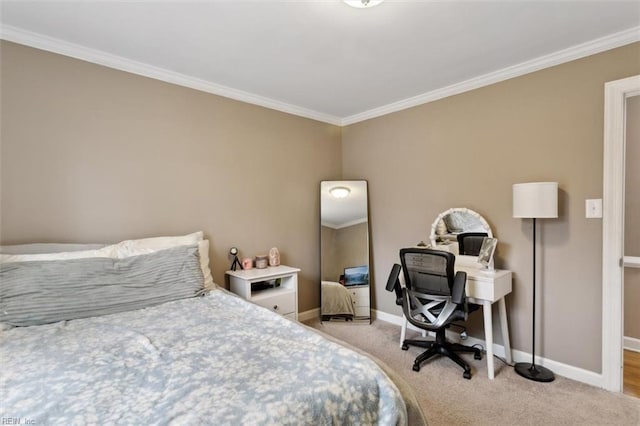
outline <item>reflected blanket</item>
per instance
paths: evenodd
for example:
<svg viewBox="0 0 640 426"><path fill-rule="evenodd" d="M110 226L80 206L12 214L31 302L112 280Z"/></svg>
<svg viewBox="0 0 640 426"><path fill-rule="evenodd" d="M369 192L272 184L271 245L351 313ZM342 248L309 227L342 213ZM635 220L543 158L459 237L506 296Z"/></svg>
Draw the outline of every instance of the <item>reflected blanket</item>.
<svg viewBox="0 0 640 426"><path fill-rule="evenodd" d="M350 293L342 284L328 281L322 281L321 284L322 315L350 315L351 317L355 316L354 305Z"/></svg>

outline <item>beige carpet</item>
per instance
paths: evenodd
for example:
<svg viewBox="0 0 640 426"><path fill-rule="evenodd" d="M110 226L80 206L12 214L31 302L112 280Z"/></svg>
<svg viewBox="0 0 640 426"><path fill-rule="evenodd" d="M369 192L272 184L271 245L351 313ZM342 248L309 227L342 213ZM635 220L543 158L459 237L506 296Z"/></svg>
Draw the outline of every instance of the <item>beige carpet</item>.
<svg viewBox="0 0 640 426"><path fill-rule="evenodd" d="M400 327L381 321L374 321L372 325L312 321L305 324L344 341L371 354L384 362L406 380L413 389L431 426L448 425L640 425L640 400L626 395L613 393L558 376L553 383L538 383L521 378L512 368L495 358L496 378L492 381L487 378L486 360L474 361L472 355L462 355L472 367L472 380L465 380L462 376L462 369L447 358L437 357L422 365L421 372L413 372L412 367L414 358L421 352L420 348L412 347L406 352L399 348ZM408 331L408 339L419 334Z"/></svg>

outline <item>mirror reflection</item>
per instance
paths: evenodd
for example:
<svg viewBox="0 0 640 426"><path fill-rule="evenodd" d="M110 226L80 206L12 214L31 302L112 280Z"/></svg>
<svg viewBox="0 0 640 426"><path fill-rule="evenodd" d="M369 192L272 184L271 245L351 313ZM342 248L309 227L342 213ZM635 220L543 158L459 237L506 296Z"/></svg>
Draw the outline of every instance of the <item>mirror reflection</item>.
<svg viewBox="0 0 640 426"><path fill-rule="evenodd" d="M369 248L369 235L367 185L367 181L322 181L320 185L321 205L321 315L322 321L345 321L370 322Z"/></svg>
<svg viewBox="0 0 640 426"><path fill-rule="evenodd" d="M480 251L485 237L493 238L492 230L486 220L478 213L470 209L464 208L451 208L440 214L433 223L431 228L430 241L432 246L451 252L457 255L473 256L477 257Z"/></svg>

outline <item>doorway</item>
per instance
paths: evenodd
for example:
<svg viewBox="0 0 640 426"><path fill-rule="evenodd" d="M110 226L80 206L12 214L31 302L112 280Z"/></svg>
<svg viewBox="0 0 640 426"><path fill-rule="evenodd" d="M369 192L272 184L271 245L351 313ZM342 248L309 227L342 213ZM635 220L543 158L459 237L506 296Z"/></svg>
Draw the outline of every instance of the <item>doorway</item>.
<svg viewBox="0 0 640 426"><path fill-rule="evenodd" d="M623 377L623 393L636 398L640 398L640 352L624 348Z"/></svg>
<svg viewBox="0 0 640 426"><path fill-rule="evenodd" d="M624 236L623 307L624 311L623 326L623 393L640 398L640 312L636 308L640 303L640 266L636 260L640 260L640 121L636 118L640 116L640 96L628 97L626 103L625 161Z"/></svg>
<svg viewBox="0 0 640 426"><path fill-rule="evenodd" d="M625 191L625 144L627 99L640 95L640 75L605 83L604 162L603 187L603 293L602 386L608 390L618 392L623 390L623 348L624 272L623 265L640 266L640 257L625 256L624 249Z"/></svg>

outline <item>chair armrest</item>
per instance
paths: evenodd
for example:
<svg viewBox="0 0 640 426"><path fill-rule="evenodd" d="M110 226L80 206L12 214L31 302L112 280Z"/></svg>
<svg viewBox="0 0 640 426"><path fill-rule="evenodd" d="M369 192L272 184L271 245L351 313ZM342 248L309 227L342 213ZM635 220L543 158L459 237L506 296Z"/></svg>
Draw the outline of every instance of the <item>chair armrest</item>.
<svg viewBox="0 0 640 426"><path fill-rule="evenodd" d="M465 293L466 282L467 276L466 272L458 271L455 276L452 291L452 302L459 305L464 303L466 298Z"/></svg>
<svg viewBox="0 0 640 426"><path fill-rule="evenodd" d="M402 290L399 279L399 275L402 267L398 264L394 264L391 271L387 281L386 290L390 292L395 290L396 296L396 305L402 306L403 295Z"/></svg>

